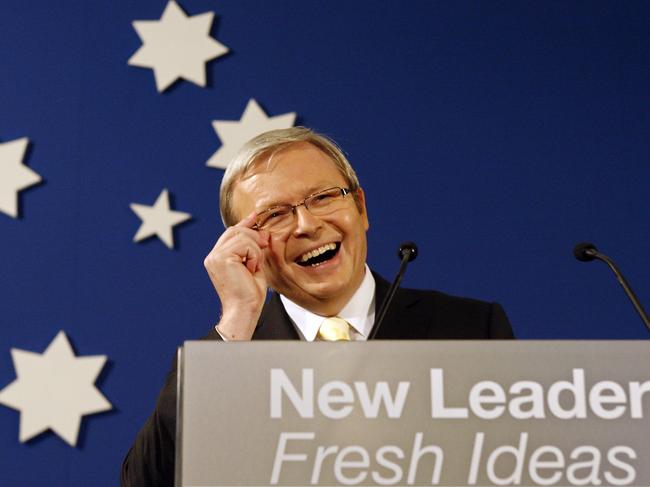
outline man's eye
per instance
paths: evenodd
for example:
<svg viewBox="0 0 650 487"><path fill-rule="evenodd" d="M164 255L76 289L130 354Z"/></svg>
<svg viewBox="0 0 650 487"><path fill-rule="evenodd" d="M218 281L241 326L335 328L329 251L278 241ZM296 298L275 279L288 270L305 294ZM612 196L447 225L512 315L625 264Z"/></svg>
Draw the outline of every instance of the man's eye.
<svg viewBox="0 0 650 487"><path fill-rule="evenodd" d="M277 208L279 209L274 209L267 214L266 221L279 219L287 215L291 210L283 208Z"/></svg>
<svg viewBox="0 0 650 487"><path fill-rule="evenodd" d="M314 201L317 202L323 202L332 199L334 195L330 193L325 193L327 194L323 194L315 195L314 197Z"/></svg>

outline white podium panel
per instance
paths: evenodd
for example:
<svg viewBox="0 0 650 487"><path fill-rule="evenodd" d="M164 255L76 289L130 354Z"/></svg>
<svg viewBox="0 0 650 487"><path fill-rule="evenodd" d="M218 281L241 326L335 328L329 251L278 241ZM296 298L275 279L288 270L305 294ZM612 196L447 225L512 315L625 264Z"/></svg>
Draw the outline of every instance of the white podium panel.
<svg viewBox="0 0 650 487"><path fill-rule="evenodd" d="M177 452L177 487L255 486L414 485L466 486L507 485L530 486L555 485L650 486L650 341L438 341L325 343L279 342L222 343L186 342L180 353Z"/></svg>

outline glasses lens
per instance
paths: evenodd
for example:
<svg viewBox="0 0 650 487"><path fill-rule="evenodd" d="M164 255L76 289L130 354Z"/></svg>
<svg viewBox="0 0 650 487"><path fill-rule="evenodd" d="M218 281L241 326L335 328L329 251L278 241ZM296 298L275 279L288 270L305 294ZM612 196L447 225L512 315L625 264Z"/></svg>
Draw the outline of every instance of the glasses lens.
<svg viewBox="0 0 650 487"><path fill-rule="evenodd" d="M277 230L290 225L293 219L292 210L291 206L285 205L287 206L280 206L269 209L258 215L257 226L262 229L267 230Z"/></svg>
<svg viewBox="0 0 650 487"><path fill-rule="evenodd" d="M323 215L340 208L343 201L343 193L341 188L331 188L315 194L305 200L305 204L311 213L317 215Z"/></svg>

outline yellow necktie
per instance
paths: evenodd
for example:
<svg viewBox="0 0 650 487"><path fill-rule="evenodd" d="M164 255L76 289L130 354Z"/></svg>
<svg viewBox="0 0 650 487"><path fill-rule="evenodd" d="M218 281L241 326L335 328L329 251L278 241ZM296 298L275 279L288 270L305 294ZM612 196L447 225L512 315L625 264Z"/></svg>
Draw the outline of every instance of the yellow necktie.
<svg viewBox="0 0 650 487"><path fill-rule="evenodd" d="M321 325L318 332L318 339L326 341L351 341L350 332L350 326L348 322L338 317L331 317L325 319Z"/></svg>

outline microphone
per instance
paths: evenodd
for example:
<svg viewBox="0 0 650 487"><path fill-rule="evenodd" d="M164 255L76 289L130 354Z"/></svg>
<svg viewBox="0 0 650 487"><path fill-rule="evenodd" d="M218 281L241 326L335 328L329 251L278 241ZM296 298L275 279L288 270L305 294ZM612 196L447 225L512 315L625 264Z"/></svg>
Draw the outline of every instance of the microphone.
<svg viewBox="0 0 650 487"><path fill-rule="evenodd" d="M414 242L406 241L401 244L398 250L398 258L403 259L405 255L408 256L408 262L415 260L418 254L417 246Z"/></svg>
<svg viewBox="0 0 650 487"><path fill-rule="evenodd" d="M396 291L405 273L408 262L415 260L418 254L417 245L413 242L408 241L402 243L399 248L397 254L401 261L400 267L396 276L376 316L374 327L368 339L370 340L375 338Z"/></svg>
<svg viewBox="0 0 650 487"><path fill-rule="evenodd" d="M583 262L588 262L593 260L596 258L597 250L595 246L592 243L584 242L577 244L574 248L573 253L576 259Z"/></svg>
<svg viewBox="0 0 650 487"><path fill-rule="evenodd" d="M596 259L605 262L611 269L641 318L649 332L650 330L650 320L644 310L631 288L614 262L607 256L598 251L594 244L586 242L577 244L574 248L573 253L576 259L583 262L588 262Z"/></svg>

